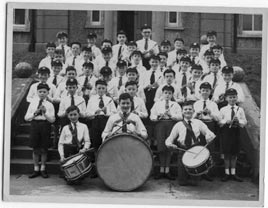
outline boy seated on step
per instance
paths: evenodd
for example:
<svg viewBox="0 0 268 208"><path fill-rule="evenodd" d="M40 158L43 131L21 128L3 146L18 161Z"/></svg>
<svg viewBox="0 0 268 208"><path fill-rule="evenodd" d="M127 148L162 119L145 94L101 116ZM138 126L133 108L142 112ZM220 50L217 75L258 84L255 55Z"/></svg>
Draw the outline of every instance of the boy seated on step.
<svg viewBox="0 0 268 208"><path fill-rule="evenodd" d="M58 146L58 150L60 157L60 163L64 163L68 157L72 156L79 153L84 153L89 149L90 145L90 141L89 132L86 124L80 123L79 120L80 115L80 111L78 107L74 105L70 105L66 110L66 114L68 118L69 122L69 124L64 126L61 133L59 140Z"/></svg>
<svg viewBox="0 0 268 208"><path fill-rule="evenodd" d="M55 120L55 114L53 104L47 100L47 98L49 91L49 86L44 83L39 83L37 86L37 96L32 99L29 106L25 116L25 120L31 122L30 139L30 147L33 148L33 154L34 172L28 178L34 178L40 175L44 178L48 178L48 175L46 171L46 167L47 153L49 145L51 130L51 125ZM41 157L41 171L40 173L39 163L40 155Z"/></svg>
<svg viewBox="0 0 268 208"><path fill-rule="evenodd" d="M223 56L223 47L218 44L214 45L211 49L212 50L214 54L214 58L219 59L221 63L221 68L222 68L227 65L227 64Z"/></svg>
<svg viewBox="0 0 268 208"><path fill-rule="evenodd" d="M193 117L194 111L193 102L188 101L183 104L182 108L183 120L175 124L169 136L166 140L165 143L167 147L173 149L177 149L177 147L187 150L196 145L200 145L200 135L204 135L206 142L210 143L215 138L215 134L211 131L209 129L201 120L195 119ZM186 171L184 166L182 162L182 157L185 151L179 150L178 155L178 181L180 186L186 186L191 185L196 186L200 177L190 176Z"/></svg>
<svg viewBox="0 0 268 208"><path fill-rule="evenodd" d="M50 73L53 77L52 62L54 58L56 46L57 45L53 42L48 42L46 46L46 52L47 56L40 61L38 68L45 67L49 68L50 72Z"/></svg>
<svg viewBox="0 0 268 208"><path fill-rule="evenodd" d="M68 45L68 34L66 32L62 31L60 32L58 32L56 36L58 44L57 48L55 48L63 51L63 63L65 63L67 58L71 56L72 54L71 46L70 48Z"/></svg>
<svg viewBox="0 0 268 208"><path fill-rule="evenodd" d="M176 180L169 172L171 156L171 152L167 148L165 145L165 140L169 135L174 125L178 120L182 120L181 107L177 102L171 100L174 92L174 88L170 85L165 85L162 89L162 95L163 99L155 102L151 110L150 120L154 123L154 134L156 138L157 142L157 149L159 153L160 168L160 172L157 172L154 177L155 179L166 178L170 180Z"/></svg>
<svg viewBox="0 0 268 208"><path fill-rule="evenodd" d="M195 101L199 99L200 99L200 90L199 88L202 82L201 79L203 73L203 69L201 65L199 65L194 64L191 68L191 75L189 79L188 86L188 87L190 90L191 97L190 95L189 100Z"/></svg>
<svg viewBox="0 0 268 208"><path fill-rule="evenodd" d="M111 82L113 86L117 86L118 92L122 86L124 86L127 81L127 79L128 79L126 75L127 63L125 61L121 60L120 59L117 63L116 67L117 75L117 76L112 78Z"/></svg>

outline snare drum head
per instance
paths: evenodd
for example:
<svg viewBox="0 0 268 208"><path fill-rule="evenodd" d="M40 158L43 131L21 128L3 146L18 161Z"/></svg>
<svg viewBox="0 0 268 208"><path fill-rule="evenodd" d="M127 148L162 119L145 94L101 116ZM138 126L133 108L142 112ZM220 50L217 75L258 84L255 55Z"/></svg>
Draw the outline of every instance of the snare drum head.
<svg viewBox="0 0 268 208"><path fill-rule="evenodd" d="M78 161L82 156L83 158L83 155L80 155L76 156L66 161L67 162L63 164L62 167L65 167L69 165L75 163L73 162Z"/></svg>
<svg viewBox="0 0 268 208"><path fill-rule="evenodd" d="M151 151L149 147L142 139L132 135L128 134L120 134L110 138L103 143L100 148L98 152L96 161L97 171L100 177L107 186L114 190L121 191L130 191L135 189L142 185L147 180L150 175L152 168L153 164L153 160Z"/></svg>
<svg viewBox="0 0 268 208"><path fill-rule="evenodd" d="M210 155L209 151L208 149L203 147L204 146L196 146L189 149L189 152L186 151L183 156L182 159L182 163L187 167L192 168L197 167L204 163L206 161L207 161ZM197 158L196 156L195 158L196 154L197 154L198 154ZM200 154L199 155L198 153L200 152Z"/></svg>

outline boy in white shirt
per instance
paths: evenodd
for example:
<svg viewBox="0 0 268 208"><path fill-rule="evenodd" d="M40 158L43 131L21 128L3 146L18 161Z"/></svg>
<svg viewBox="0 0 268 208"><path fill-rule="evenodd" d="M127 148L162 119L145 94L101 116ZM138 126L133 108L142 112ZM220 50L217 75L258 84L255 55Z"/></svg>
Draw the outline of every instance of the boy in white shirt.
<svg viewBox="0 0 268 208"><path fill-rule="evenodd" d="M160 45L160 52L164 52L168 54L170 52L171 48L171 44L169 40L163 40Z"/></svg>
<svg viewBox="0 0 268 208"><path fill-rule="evenodd" d="M161 72L164 73L165 70L169 68L168 66L167 68L167 62L168 54L165 52L161 52L157 55L160 57L160 62L159 67Z"/></svg>
<svg viewBox="0 0 268 208"><path fill-rule="evenodd" d="M209 49L210 50L205 51L204 56L201 60L200 58L200 65L202 66L203 70L203 74L201 79L203 79L210 71L209 67L211 59L215 56L214 55L213 51Z"/></svg>
<svg viewBox="0 0 268 208"><path fill-rule="evenodd" d="M84 62L84 60L82 56L80 55L81 49L81 43L79 42L73 42L72 41L71 46L72 55L70 56L66 59L66 63L68 66L72 66L76 69L77 75L78 76L80 76L82 73L82 66Z"/></svg>
<svg viewBox="0 0 268 208"><path fill-rule="evenodd" d="M93 32L90 32L87 36L87 45L88 43L87 47L91 48L93 54L93 58L94 60L97 56L101 55L101 50L96 46L97 34Z"/></svg>
<svg viewBox="0 0 268 208"><path fill-rule="evenodd" d="M177 72L178 71L180 71L181 64L180 61L182 57L186 57L187 55L187 51L184 49L178 49L176 55L177 53L176 59L175 57L173 64L172 62L170 66L169 63L167 66L172 68L173 70Z"/></svg>
<svg viewBox="0 0 268 208"><path fill-rule="evenodd" d="M200 46L199 44L195 42L196 43L192 43L190 46L189 52L189 56L191 60L191 65L198 64L199 64L200 60L199 56L200 50Z"/></svg>
<svg viewBox="0 0 268 208"><path fill-rule="evenodd" d="M121 60L120 59L117 63L117 69L116 67L117 75L117 76L112 78L111 82L113 86L114 85L117 86L119 92L119 90L120 90L122 86L124 86L127 81L128 77L127 79L126 73L127 63L125 61Z"/></svg>
<svg viewBox="0 0 268 208"><path fill-rule="evenodd" d="M167 64L169 66L173 66L176 61L177 57L177 53L178 55L177 51L180 49L184 49L184 40L181 38L176 38L174 41L174 50L172 50L172 51L168 53L168 57Z"/></svg>
<svg viewBox="0 0 268 208"><path fill-rule="evenodd" d="M222 46L221 46L218 44L214 45L211 49L212 50L214 54L214 58L219 59L221 63L221 68L222 68L227 65L223 55L223 50Z"/></svg>
<svg viewBox="0 0 268 208"><path fill-rule="evenodd" d="M142 64L142 53L140 51L136 50L134 51L133 51L130 57L131 63L130 67L132 67L130 68L136 67L137 71L138 69L139 76L143 76L143 75L147 70Z"/></svg>
<svg viewBox="0 0 268 208"><path fill-rule="evenodd" d="M201 65L199 65L193 64L191 68L191 75L189 79L188 86L188 87L190 90L190 92L191 96L189 98L190 100L195 101L199 99L200 99L200 95L199 91L200 89L199 87L202 82L201 78L203 73L203 69Z"/></svg>
<svg viewBox="0 0 268 208"><path fill-rule="evenodd" d="M127 62L128 66L128 68L131 64L131 56L134 50L135 51L137 50L137 46L136 42L132 41L129 41L127 44L127 49L125 53L123 54L122 59L123 60Z"/></svg>
<svg viewBox="0 0 268 208"><path fill-rule="evenodd" d="M54 58L54 54L55 52L56 46L54 42L48 42L46 46L46 52L47 56L40 61L38 68L45 67L49 68L50 70L50 74L53 75L52 64Z"/></svg>
<svg viewBox="0 0 268 208"><path fill-rule="evenodd" d="M63 63L65 63L67 58L69 58L72 54L71 48L68 45L68 35L67 33L62 31L63 32L58 32L56 36L57 37L58 45L56 49L59 49L63 51Z"/></svg>
<svg viewBox="0 0 268 208"><path fill-rule="evenodd" d="M171 158L171 153L165 145L165 140L169 135L174 125L177 121L182 119L181 109L180 105L175 102L176 101L171 101L172 96L173 98L174 88L171 86L167 86L167 85L162 88L162 94L163 100L156 102L153 106L151 110L150 118L153 123L154 121L154 134L156 138L157 142L157 149L159 152L160 168L160 172L157 173L154 178L159 179L165 177L171 180L175 180L175 178L170 174L169 169L170 162Z"/></svg>
<svg viewBox="0 0 268 208"><path fill-rule="evenodd" d="M122 58L125 56L123 55L127 50L127 45L125 44L127 39L126 34L123 30L120 30L117 34L117 38L118 44L112 46L113 55L113 59L117 61L122 60Z"/></svg>

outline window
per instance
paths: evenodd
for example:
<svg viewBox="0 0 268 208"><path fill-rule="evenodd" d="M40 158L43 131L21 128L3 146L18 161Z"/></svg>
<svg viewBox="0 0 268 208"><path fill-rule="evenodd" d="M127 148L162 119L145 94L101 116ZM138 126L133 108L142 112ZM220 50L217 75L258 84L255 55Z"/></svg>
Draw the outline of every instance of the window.
<svg viewBox="0 0 268 208"><path fill-rule="evenodd" d="M13 30L16 31L25 32L29 32L30 30L29 14L29 10L23 9L14 9L13 16Z"/></svg>
<svg viewBox="0 0 268 208"><path fill-rule="evenodd" d="M177 28L182 28L182 24L181 13L179 12L167 12L166 21L167 19L166 23L166 27L169 28L174 28L179 29Z"/></svg>
<svg viewBox="0 0 268 208"><path fill-rule="evenodd" d="M252 14L242 14L244 15L240 15L239 21L240 31L239 31L242 36L261 36L262 32L262 15Z"/></svg>
<svg viewBox="0 0 268 208"><path fill-rule="evenodd" d="M91 10L93 11L88 11L87 14L87 18L85 27L87 28L98 27L103 27L103 12L99 10Z"/></svg>

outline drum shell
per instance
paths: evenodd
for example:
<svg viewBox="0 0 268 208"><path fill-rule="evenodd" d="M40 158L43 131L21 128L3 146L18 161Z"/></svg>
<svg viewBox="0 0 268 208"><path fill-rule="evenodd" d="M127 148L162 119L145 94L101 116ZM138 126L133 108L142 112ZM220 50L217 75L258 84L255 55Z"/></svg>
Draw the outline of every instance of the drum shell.
<svg viewBox="0 0 268 208"><path fill-rule="evenodd" d="M86 175L91 171L92 167L92 165L88 157L84 155L82 155L82 157L72 163L68 165L64 166L69 160L77 156L78 155L75 155L68 158L67 159L67 160L61 167L64 173L65 177L68 181L74 181L79 179Z"/></svg>
<svg viewBox="0 0 268 208"><path fill-rule="evenodd" d="M99 148L96 160L96 165L98 174L102 181L110 188L117 191L131 191L139 187L145 183L149 177L151 173L153 166L153 158L151 149L148 145L144 140L137 136L132 134L122 133L113 136L104 141L100 148Z"/></svg>

